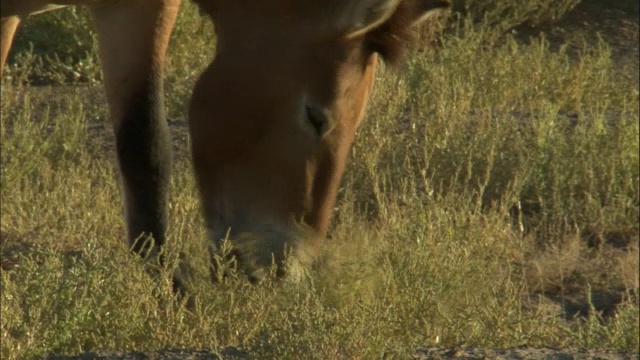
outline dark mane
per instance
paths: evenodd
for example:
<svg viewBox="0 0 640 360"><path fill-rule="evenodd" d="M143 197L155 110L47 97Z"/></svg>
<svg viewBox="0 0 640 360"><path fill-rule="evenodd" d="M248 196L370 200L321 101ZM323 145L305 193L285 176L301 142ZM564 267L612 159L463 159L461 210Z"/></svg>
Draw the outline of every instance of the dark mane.
<svg viewBox="0 0 640 360"><path fill-rule="evenodd" d="M393 66L397 66L403 59L406 53L407 47L415 43L419 33L417 28L414 24L415 20L421 17L425 11L425 7L438 8L445 7L448 1L433 1L433 4L424 5L431 2L427 0L402 0L393 15L384 23L370 32L366 37L366 46L372 51L379 53L385 62Z"/></svg>

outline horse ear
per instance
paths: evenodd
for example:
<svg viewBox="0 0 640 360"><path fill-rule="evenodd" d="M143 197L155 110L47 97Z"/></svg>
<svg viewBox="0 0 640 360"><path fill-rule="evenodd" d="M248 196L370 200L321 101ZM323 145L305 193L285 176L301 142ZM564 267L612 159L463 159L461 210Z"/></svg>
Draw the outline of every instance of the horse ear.
<svg viewBox="0 0 640 360"><path fill-rule="evenodd" d="M339 27L343 29L346 34L346 38L353 38L366 33L382 24L392 16L400 4L404 1L409 8L413 10L410 13L409 23L414 26L439 14L443 11L449 8L451 4L449 0L343 0L342 7L338 21Z"/></svg>
<svg viewBox="0 0 640 360"><path fill-rule="evenodd" d="M424 21L434 17L440 14L449 9L451 5L450 1L446 0L415 0L414 5L416 10L413 13L414 18L411 21L412 26L418 25Z"/></svg>
<svg viewBox="0 0 640 360"><path fill-rule="evenodd" d="M401 0L344 0L339 22L339 26L344 32L347 38L353 38L363 34L380 25L392 16Z"/></svg>

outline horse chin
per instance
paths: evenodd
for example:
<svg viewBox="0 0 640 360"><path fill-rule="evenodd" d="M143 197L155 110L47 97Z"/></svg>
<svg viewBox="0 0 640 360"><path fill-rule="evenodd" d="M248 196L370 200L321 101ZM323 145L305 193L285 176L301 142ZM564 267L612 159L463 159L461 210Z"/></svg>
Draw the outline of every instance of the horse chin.
<svg viewBox="0 0 640 360"><path fill-rule="evenodd" d="M242 228L236 231L232 228L225 230L223 236L213 236L219 254L226 258L235 257L236 270L240 273L246 274L251 282L257 283L270 278L296 283L300 282L313 262L319 237L315 230L306 225L294 222L284 225L270 223L257 225L247 228ZM223 232L213 230L211 234L220 234Z"/></svg>

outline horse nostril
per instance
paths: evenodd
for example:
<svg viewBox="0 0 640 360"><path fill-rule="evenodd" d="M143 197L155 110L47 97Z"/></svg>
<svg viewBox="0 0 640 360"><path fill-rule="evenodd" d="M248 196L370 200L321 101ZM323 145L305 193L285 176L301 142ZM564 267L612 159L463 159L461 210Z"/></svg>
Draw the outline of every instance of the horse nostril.
<svg viewBox="0 0 640 360"><path fill-rule="evenodd" d="M312 127L316 135L321 136L328 130L328 122L329 124L328 118L324 111L317 107L306 105L306 116L309 123Z"/></svg>

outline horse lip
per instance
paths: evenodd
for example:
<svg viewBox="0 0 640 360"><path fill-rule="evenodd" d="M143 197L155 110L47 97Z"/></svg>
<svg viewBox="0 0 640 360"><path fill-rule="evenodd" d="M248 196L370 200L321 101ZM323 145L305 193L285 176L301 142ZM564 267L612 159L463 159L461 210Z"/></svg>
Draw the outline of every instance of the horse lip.
<svg viewBox="0 0 640 360"><path fill-rule="evenodd" d="M220 215L212 219L208 231L209 238L213 245L214 252L220 251L225 252L230 251L227 255L235 256L238 261L238 268L256 282L267 277L269 267L276 264L276 276L287 281L298 282L304 277L305 269L312 265L315 251L307 243L310 237L315 237L316 233L309 227L302 224L285 222L225 221Z"/></svg>

